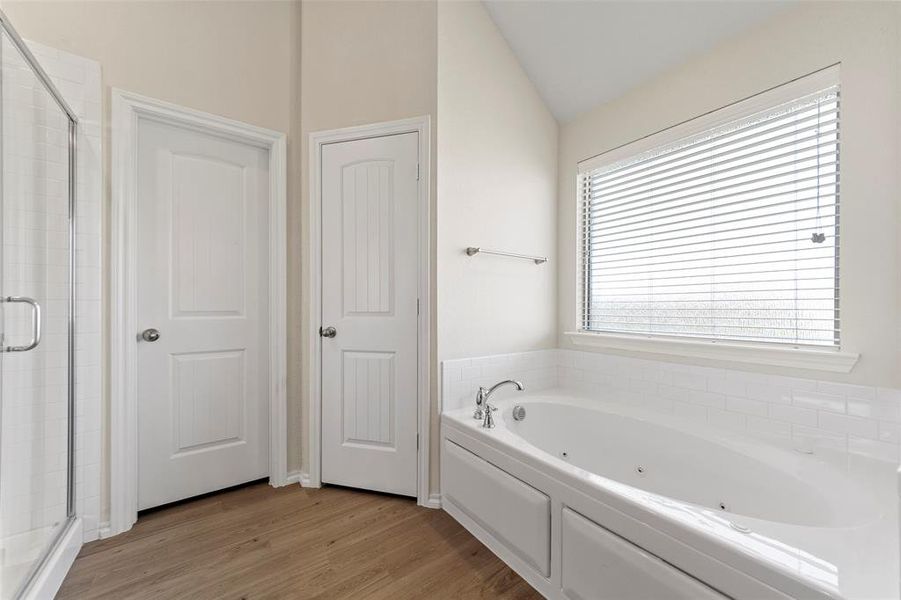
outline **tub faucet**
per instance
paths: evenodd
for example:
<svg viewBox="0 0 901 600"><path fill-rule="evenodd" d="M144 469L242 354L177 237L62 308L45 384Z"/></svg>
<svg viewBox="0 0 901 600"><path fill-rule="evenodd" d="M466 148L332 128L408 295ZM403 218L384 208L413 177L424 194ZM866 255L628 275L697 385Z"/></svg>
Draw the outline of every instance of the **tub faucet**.
<svg viewBox="0 0 901 600"><path fill-rule="evenodd" d="M476 398L476 409L473 416L476 419L483 419L482 427L487 428L494 428L494 423L492 412L497 409L489 405L488 402L491 395L499 388L508 384L514 386L518 391L522 391L524 388L521 382L513 380L504 380L494 385L489 389L482 387L479 388Z"/></svg>

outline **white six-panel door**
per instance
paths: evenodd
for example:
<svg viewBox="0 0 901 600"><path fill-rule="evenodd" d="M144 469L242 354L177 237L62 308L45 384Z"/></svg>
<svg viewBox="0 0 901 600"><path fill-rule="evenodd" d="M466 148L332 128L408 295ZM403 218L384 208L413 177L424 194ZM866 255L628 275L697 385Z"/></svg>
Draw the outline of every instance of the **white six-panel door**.
<svg viewBox="0 0 901 600"><path fill-rule="evenodd" d="M335 328L335 337L321 337L322 379L322 482L415 496L417 485L417 373L419 217L418 194L418 132L323 145L321 158L322 278L322 326Z"/></svg>
<svg viewBox="0 0 901 600"><path fill-rule="evenodd" d="M138 126L137 187L138 223L137 281L138 361L138 509L143 509L268 476L268 347L268 230L269 166L267 150L197 130L141 119ZM160 338L153 342L140 337L144 329L158 329Z"/></svg>

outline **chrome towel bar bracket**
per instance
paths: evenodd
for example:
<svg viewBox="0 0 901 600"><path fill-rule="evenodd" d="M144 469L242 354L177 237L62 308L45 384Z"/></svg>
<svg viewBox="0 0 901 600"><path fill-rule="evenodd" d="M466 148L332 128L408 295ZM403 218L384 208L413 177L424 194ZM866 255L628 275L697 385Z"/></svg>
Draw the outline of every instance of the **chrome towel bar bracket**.
<svg viewBox="0 0 901 600"><path fill-rule="evenodd" d="M536 264L541 264L548 261L547 257L527 255L503 251L498 250L494 250L478 247L467 247L465 251L468 256L473 256L480 253L529 260L533 261Z"/></svg>

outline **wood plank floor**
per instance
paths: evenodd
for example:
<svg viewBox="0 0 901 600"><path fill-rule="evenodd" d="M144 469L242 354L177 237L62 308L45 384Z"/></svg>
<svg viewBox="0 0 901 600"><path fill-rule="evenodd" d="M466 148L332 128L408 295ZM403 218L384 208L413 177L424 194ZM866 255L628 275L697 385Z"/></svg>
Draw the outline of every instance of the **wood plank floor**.
<svg viewBox="0 0 901 600"><path fill-rule="evenodd" d="M368 598L392 600L458 598L540 599L540 595L443 511L417 507L413 500L340 488L304 489L296 485L274 489L265 484L257 484L153 512L141 517L133 529L125 534L85 545L63 585L57 598L86 600L94 598L137 599L239 599L288 598L321 599Z"/></svg>

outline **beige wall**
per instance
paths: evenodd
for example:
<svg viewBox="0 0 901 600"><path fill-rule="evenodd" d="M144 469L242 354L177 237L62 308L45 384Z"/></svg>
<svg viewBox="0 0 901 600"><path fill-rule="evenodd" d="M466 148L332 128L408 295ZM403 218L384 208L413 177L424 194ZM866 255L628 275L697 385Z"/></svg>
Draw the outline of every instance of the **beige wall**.
<svg viewBox="0 0 901 600"><path fill-rule="evenodd" d="M307 391L309 298L304 294L311 268L306 222L310 197L306 178L309 132L421 115L432 116L432 328L432 417L437 407L438 358L552 347L574 323L575 168L577 161L836 62L842 62L843 102L842 266L844 337L847 349L862 352L861 363L846 380L899 387L899 237L897 233L899 185L899 23L901 4L807 3L564 125L559 130L480 3L386 2L96 2L5 2L1 5L25 37L99 61L103 68L105 169L104 266L108 266L109 146L109 89L117 87L288 133L289 167L288 330L289 470L306 466L304 444L310 399ZM551 262L542 266L486 257L466 258L461 249L474 244L548 255ZM437 435L433 435L433 473L437 473ZM107 368L103 403L109 405Z"/></svg>
<svg viewBox="0 0 901 600"><path fill-rule="evenodd" d="M301 118L303 151L302 221L307 224L309 215L308 160L308 134L312 132L424 115L431 116L432 131L431 172L435 172L437 42L436 37L436 2L423 0L418 2L392 1L375 2L359 1L310 1L302 4ZM303 258L303 282L310 281L309 238L305 227L301 252ZM305 294L303 300L304 323L302 337L305 348L314 332L306 326L309 313L309 297ZM432 216L432 253L434 274L435 218L435 178L433 174L430 201ZM310 401L307 376L303 376L303 424L308 423ZM437 395L437 369L432 351L432 398ZM311 356L307 353L303 358L303 373L309 373ZM307 438L304 428L290 434L296 439ZM307 472L309 456L303 455L303 470ZM433 278L432 314L435 314L434 282ZM433 350L436 338L433 319L432 336Z"/></svg>
<svg viewBox="0 0 901 600"><path fill-rule="evenodd" d="M555 262L543 266L467 259L461 248L474 243L553 255L555 247L556 124L479 2L304 2L302 10L301 121L306 145L308 132L428 114L432 117L432 382L432 491L438 488L437 402L438 360L455 356L551 347L555 344ZM304 423L310 399L304 395ZM305 261L305 282L311 266ZM305 208L309 190L303 189ZM304 331L305 341L314 332Z"/></svg>
<svg viewBox="0 0 901 600"><path fill-rule="evenodd" d="M563 332L575 329L576 166L579 161L832 64L841 62L842 126L841 171L841 298L843 347L861 354L860 362L850 375L842 375L782 370L784 374L826 378L872 385L901 387L899 344L899 243L898 228L899 178L899 75L901 4L860 2L810 3L785 13L608 103L600 106L561 127L559 163L559 326L561 347L569 346ZM779 372L777 368L734 366L738 368Z"/></svg>
<svg viewBox="0 0 901 600"><path fill-rule="evenodd" d="M287 2L197 2L175 1L131 2L20 2L4 0L0 5L23 37L100 62L102 68L104 148L103 271L109 273L110 139L110 88L115 87L276 130L288 134L288 330L295 333L299 327L300 224L297 114L299 97L299 5ZM298 335L289 335L288 360L289 417L294 425L300 418ZM104 354L106 362L103 381L104 435L103 464L108 467L109 362L108 353L109 277L104 277ZM293 465L299 463L299 438L294 430L288 439ZM104 471L103 518L108 514L108 468Z"/></svg>
<svg viewBox="0 0 901 600"><path fill-rule="evenodd" d="M441 2L438 7L438 189L437 319L438 331L437 360L555 347L556 341L556 192L557 124L480 2ZM488 256L467 257L463 249L473 245L548 256L551 260L543 265ZM438 489L438 428L432 427L432 488Z"/></svg>
<svg viewBox="0 0 901 600"><path fill-rule="evenodd" d="M306 177L309 132L421 115L432 116L432 173L435 169L437 41L436 2L271 2L196 2L174 1L130 2L21 2L5 0L0 4L24 37L101 62L103 71L105 196L104 219L104 272L109 272L109 121L110 87L116 87L288 133L289 184L288 189L288 471L302 468L308 407L306 348L309 341L307 326L309 299L304 292L310 271L306 219L310 200ZM108 363L104 377L104 439L108 444ZM437 363L433 364L432 396L437 397ZM434 216L435 181L433 177L430 203ZM105 280L104 301L108 316L109 290ZM433 224L433 273L436 232Z"/></svg>
<svg viewBox="0 0 901 600"><path fill-rule="evenodd" d="M556 343L556 194L557 124L481 3L473 2L449 2L438 5L438 99L440 136L438 142L438 360L554 347ZM538 266L531 262L484 256L468 257L463 250L470 245L550 257L549 263Z"/></svg>

